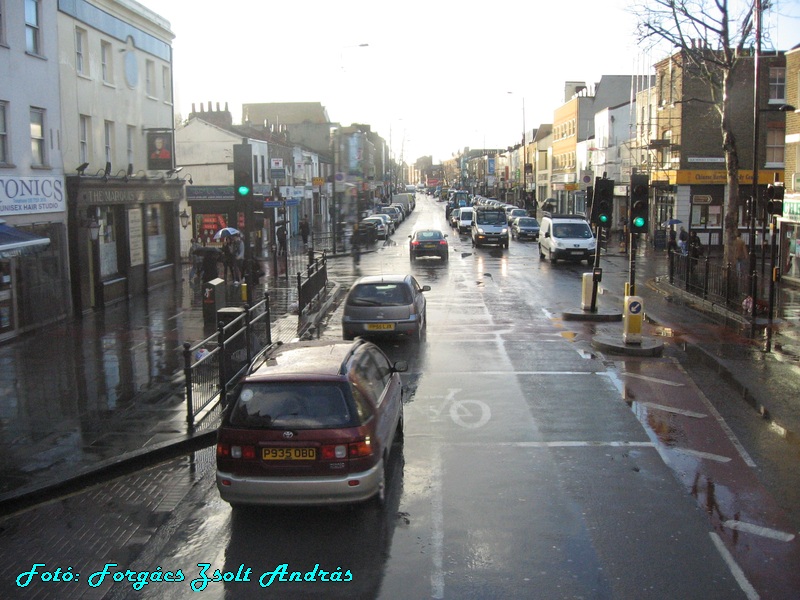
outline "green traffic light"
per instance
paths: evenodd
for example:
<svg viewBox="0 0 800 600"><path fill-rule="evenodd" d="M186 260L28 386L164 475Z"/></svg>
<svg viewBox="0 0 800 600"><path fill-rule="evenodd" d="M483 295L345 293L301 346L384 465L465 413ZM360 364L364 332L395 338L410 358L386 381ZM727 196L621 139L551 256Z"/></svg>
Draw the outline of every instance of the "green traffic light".
<svg viewBox="0 0 800 600"><path fill-rule="evenodd" d="M643 227L645 223L645 219L642 217L637 217L633 219L633 225L638 228L639 228Z"/></svg>
<svg viewBox="0 0 800 600"><path fill-rule="evenodd" d="M604 224L606 223L610 220L609 219L608 215L603 214L598 216L599 222Z"/></svg>
<svg viewBox="0 0 800 600"><path fill-rule="evenodd" d="M249 195L250 189L248 186L243 185L238 187L237 191L238 195L243 196Z"/></svg>

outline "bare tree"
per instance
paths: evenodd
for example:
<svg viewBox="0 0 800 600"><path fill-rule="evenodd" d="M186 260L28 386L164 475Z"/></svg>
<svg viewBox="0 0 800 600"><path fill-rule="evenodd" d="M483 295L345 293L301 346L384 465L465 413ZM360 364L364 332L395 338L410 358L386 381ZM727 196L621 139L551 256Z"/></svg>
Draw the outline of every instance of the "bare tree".
<svg viewBox="0 0 800 600"><path fill-rule="evenodd" d="M755 42L755 18L758 7L764 12L772 7L772 0L729 1L725 0L641 0L631 8L638 20L640 42L668 46L681 52L685 67L689 65L697 76L707 81L713 105L720 117L722 148L725 156L728 191L724 221L724 262L732 262L733 243L738 229L740 142L735 135L732 120L732 87L735 83L732 76L743 56L751 56L751 49Z"/></svg>

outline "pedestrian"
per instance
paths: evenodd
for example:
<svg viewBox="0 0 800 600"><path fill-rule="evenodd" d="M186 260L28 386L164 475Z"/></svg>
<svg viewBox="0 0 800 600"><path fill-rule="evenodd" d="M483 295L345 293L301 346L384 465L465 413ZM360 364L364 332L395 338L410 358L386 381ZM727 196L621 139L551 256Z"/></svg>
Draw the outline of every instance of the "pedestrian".
<svg viewBox="0 0 800 600"><path fill-rule="evenodd" d="M308 249L308 240L310 232L310 225L307 216L308 215L304 215L299 224L299 229L303 243L304 249Z"/></svg>
<svg viewBox="0 0 800 600"><path fill-rule="evenodd" d="M746 245L741 237L741 232L737 230L734 242L734 258L738 277L742 277L746 271L746 263L748 256Z"/></svg>
<svg viewBox="0 0 800 600"><path fill-rule="evenodd" d="M668 253L677 253L679 250L677 242L677 233L673 228L669 232L669 240L667 246Z"/></svg>
<svg viewBox="0 0 800 600"><path fill-rule="evenodd" d="M192 237L191 242L189 256L192 266L190 272L190 281L193 281L195 277L200 277L202 274L202 263L203 261L201 248L203 248L198 238Z"/></svg>
<svg viewBox="0 0 800 600"><path fill-rule="evenodd" d="M279 255L286 255L287 231L285 225L281 224L276 231L276 235L278 242L278 251Z"/></svg>
<svg viewBox="0 0 800 600"><path fill-rule="evenodd" d="M680 232L678 235L678 244L681 254L687 254L687 245L689 237L688 234L683 226L680 227Z"/></svg>
<svg viewBox="0 0 800 600"><path fill-rule="evenodd" d="M234 285L239 285L242 278L243 278L244 256L245 252L244 243L240 236L236 234L233 238L232 244Z"/></svg>
<svg viewBox="0 0 800 600"><path fill-rule="evenodd" d="M234 259L231 236L227 236L223 238L222 254L223 270L223 277L227 282L228 278L228 273L233 279L234 271Z"/></svg>
<svg viewBox="0 0 800 600"><path fill-rule="evenodd" d="M689 261L689 269L691 273L704 253L705 249L696 232L692 231L689 237L688 245Z"/></svg>

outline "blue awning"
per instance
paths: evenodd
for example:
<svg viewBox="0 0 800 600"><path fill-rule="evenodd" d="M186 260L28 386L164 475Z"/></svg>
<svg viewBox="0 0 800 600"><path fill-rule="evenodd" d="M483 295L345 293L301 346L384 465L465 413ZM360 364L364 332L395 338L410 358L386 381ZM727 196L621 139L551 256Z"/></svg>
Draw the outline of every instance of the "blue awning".
<svg viewBox="0 0 800 600"><path fill-rule="evenodd" d="M8 258L37 252L42 250L51 243L49 238L40 236L22 231L12 226L0 222L0 258Z"/></svg>

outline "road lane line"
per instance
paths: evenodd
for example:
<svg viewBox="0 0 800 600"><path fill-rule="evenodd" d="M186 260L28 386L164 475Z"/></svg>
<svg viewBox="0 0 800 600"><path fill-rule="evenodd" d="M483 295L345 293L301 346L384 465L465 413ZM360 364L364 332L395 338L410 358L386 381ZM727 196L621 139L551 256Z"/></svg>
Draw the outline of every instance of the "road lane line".
<svg viewBox="0 0 800 600"><path fill-rule="evenodd" d="M442 485L442 466L441 449L438 444L433 451L431 474L431 512L432 532L431 536L433 568L431 574L431 584L432 588L431 597L435 599L444 599L443 549L443 508Z"/></svg>
<svg viewBox="0 0 800 600"><path fill-rule="evenodd" d="M668 380L627 372L622 371L621 375L625 377L630 377L639 379L651 382L660 383L666 385L678 387L683 387L685 384Z"/></svg>
<svg viewBox="0 0 800 600"><path fill-rule="evenodd" d="M651 448L656 447L654 443L649 441L643 442L619 441L558 441L540 442L531 441L527 442L468 442L452 443L447 445L453 446L472 447L503 447L555 448L562 447L644 447Z"/></svg>
<svg viewBox="0 0 800 600"><path fill-rule="evenodd" d="M777 530L749 523L736 520L727 520L722 524L730 529L741 531L784 542L791 542L795 537L795 535Z"/></svg>
<svg viewBox="0 0 800 600"><path fill-rule="evenodd" d="M718 551L727 565L738 584L749 600L757 600L761 597L749 582L741 569L725 546L719 535L714 532L708 532L712 540Z"/></svg>
<svg viewBox="0 0 800 600"><path fill-rule="evenodd" d="M708 416L705 414L687 410L675 408L663 405L647 402L637 402L638 405L656 409L689 417L698 418L704 418Z"/></svg>
<svg viewBox="0 0 800 600"><path fill-rule="evenodd" d="M684 448L682 448L671 446L666 447L667 451L671 450L705 459L711 460L722 463L730 462L731 458L725 456Z"/></svg>

